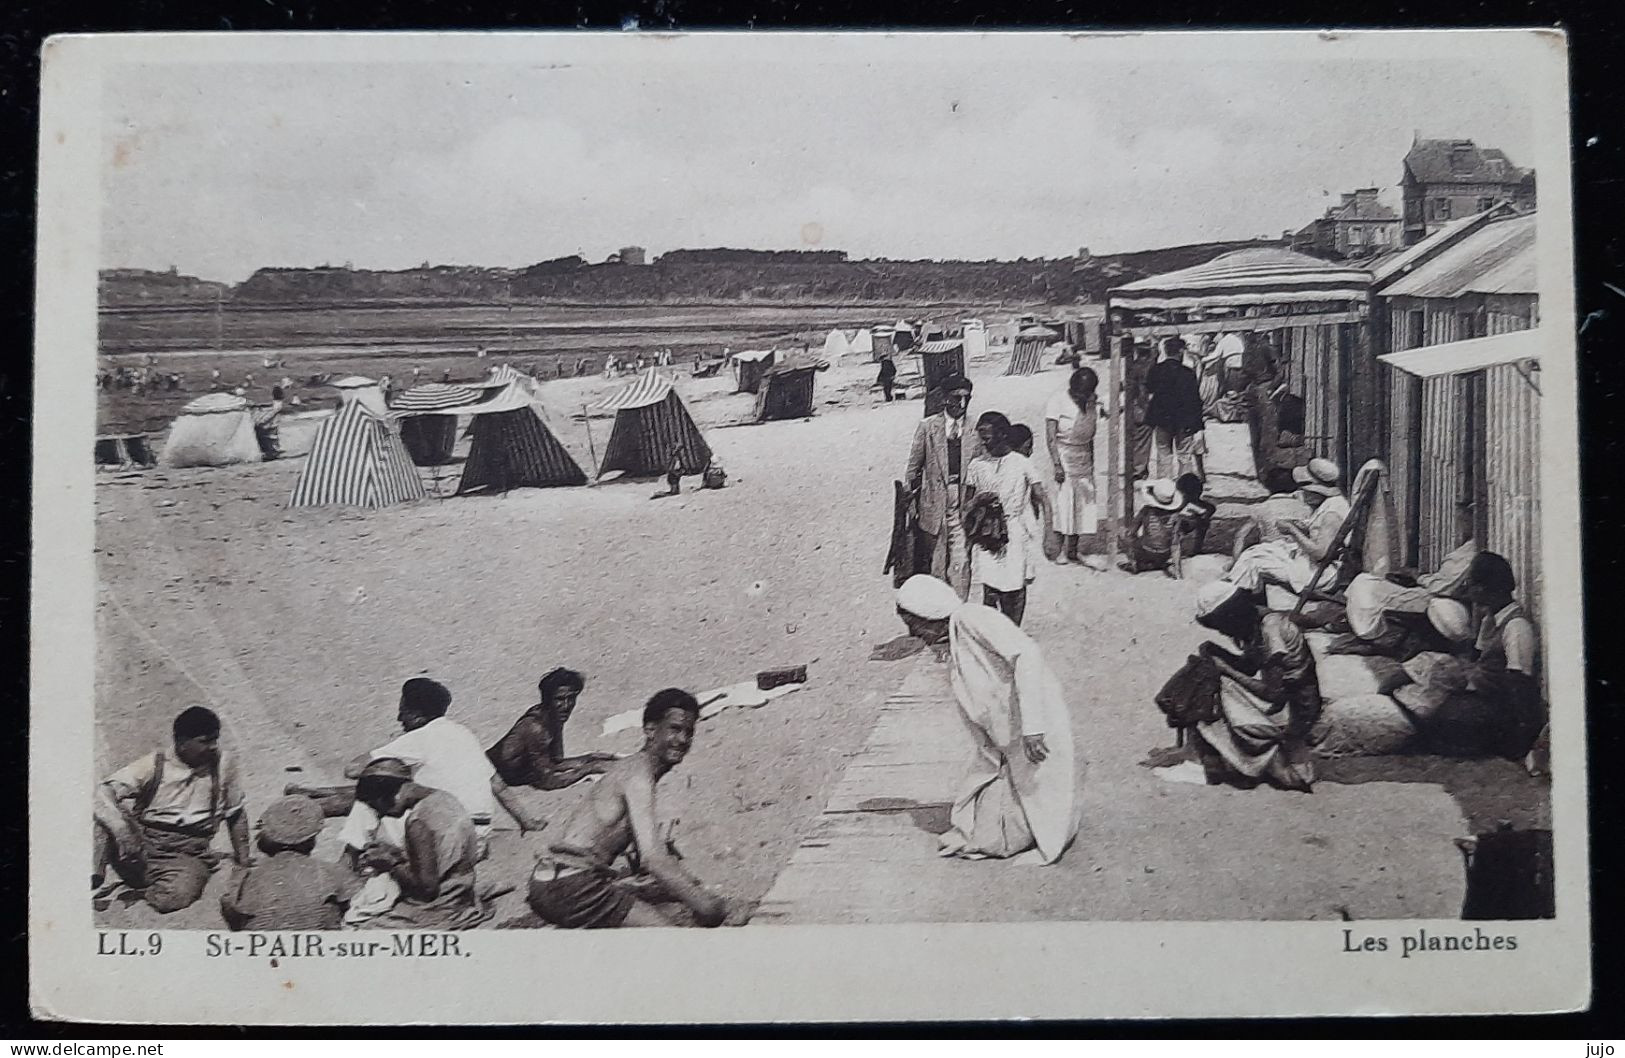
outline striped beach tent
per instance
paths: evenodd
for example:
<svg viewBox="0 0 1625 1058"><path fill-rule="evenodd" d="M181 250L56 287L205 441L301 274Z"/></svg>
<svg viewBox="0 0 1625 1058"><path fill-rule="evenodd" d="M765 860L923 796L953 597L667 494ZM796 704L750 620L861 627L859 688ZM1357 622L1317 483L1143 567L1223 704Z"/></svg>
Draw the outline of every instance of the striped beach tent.
<svg viewBox="0 0 1625 1058"><path fill-rule="evenodd" d="M346 403L318 427L305 463L288 503L289 508L331 505L376 508L423 498L426 491L402 442L386 418L372 411L361 400Z"/></svg>
<svg viewBox="0 0 1625 1058"><path fill-rule="evenodd" d="M489 397L489 391L480 387L441 383L426 383L414 387L401 394L390 407L391 414L398 418L401 439L413 463L418 466L443 466L451 462L457 438L458 412Z"/></svg>
<svg viewBox="0 0 1625 1058"><path fill-rule="evenodd" d="M1017 333L1011 347L1011 352L1005 375L1032 375L1040 369L1044 350L1061 336L1058 331L1040 325L1021 328Z"/></svg>
<svg viewBox="0 0 1625 1058"><path fill-rule="evenodd" d="M458 489L459 496L484 490L505 492L512 488L584 485L588 481L584 471L546 424L539 405L518 380L490 399L463 410L474 418L470 431L473 440Z"/></svg>
<svg viewBox="0 0 1625 1058"><path fill-rule="evenodd" d="M1109 308L1136 311L1184 311L1217 308L1247 308L1255 306L1364 301L1372 284L1372 275L1363 269L1279 248L1265 247L1228 252L1204 264L1142 279L1108 291Z"/></svg>
<svg viewBox="0 0 1625 1058"><path fill-rule="evenodd" d="M612 410L617 414L599 471L599 476L618 469L631 476L656 476L667 472L674 448L680 452L680 463L683 474L699 473L711 461L711 450L670 381L654 369L650 370L598 406L599 410Z"/></svg>
<svg viewBox="0 0 1625 1058"><path fill-rule="evenodd" d="M485 396L484 390L474 386L440 383L424 383L407 390L396 398L390 407L391 413L400 416L444 411L477 402Z"/></svg>

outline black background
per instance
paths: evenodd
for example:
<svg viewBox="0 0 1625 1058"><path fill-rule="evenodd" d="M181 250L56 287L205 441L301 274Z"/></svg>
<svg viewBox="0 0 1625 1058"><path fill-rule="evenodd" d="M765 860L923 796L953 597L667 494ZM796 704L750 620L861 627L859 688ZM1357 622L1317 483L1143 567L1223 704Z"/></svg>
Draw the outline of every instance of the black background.
<svg viewBox="0 0 1625 1058"><path fill-rule="evenodd" d="M1597 1039L1621 1036L1618 841L1622 761L1619 614L1614 610L1621 559L1621 395L1625 393L1625 55L1625 2L1575 3L1498 2L1325 4L1138 2L1126 4L921 2L644 0L638 3L517 3L432 0L374 0L354 3L251 0L224 2L0 2L0 254L0 320L6 327L0 354L0 505L8 538L0 552L0 656L14 659L0 670L0 717L21 733L27 724L30 444L33 265L39 49L51 34L85 32L583 28L587 29L852 28L1349 28L1395 26L1560 26L1570 33L1578 317L1583 323L1579 377L1589 705L1589 768L1595 984L1592 1011L1580 1015L1484 1019L1335 1019L1235 1022L1102 1022L1068 1025L783 1026L777 1029L712 1027L633 1030L679 1036L757 1036L771 1034L951 1036L1028 1033L1146 1037L1503 1037ZM0 813L0 1038L128 1039L250 1036L424 1036L425 1029L311 1030L68 1025L30 1020L26 994L26 738L0 738L3 809ZM463 1028L448 1034L515 1036L555 1030ZM628 997L658 983L639 981L629 966ZM44 703L39 708L84 708L88 703ZM410 1017L411 997L402 995L402 1018ZM598 1035L628 1035L627 1030L595 1030Z"/></svg>

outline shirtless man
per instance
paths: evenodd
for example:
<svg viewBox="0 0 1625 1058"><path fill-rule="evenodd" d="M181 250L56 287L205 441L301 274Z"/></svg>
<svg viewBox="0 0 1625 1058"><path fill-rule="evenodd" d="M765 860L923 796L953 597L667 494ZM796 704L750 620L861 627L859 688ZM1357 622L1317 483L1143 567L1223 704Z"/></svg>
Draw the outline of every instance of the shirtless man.
<svg viewBox="0 0 1625 1058"><path fill-rule="evenodd" d="M665 689L652 696L643 712L644 745L639 752L613 765L558 828L532 873L528 903L542 919L559 928L611 928L627 926L673 926L675 922L621 881L612 864L621 854L636 856L654 884L668 897L688 906L700 926L720 926L728 912L725 900L696 881L656 831L655 786L663 775L683 760L691 745L699 711L698 701L685 690Z"/></svg>

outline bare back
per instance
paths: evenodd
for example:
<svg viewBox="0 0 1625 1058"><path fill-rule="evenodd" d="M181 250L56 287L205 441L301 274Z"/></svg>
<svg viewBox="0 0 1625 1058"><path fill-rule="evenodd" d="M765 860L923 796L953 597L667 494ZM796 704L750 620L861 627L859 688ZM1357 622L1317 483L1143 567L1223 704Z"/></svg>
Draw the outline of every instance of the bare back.
<svg viewBox="0 0 1625 1058"><path fill-rule="evenodd" d="M640 752L609 767L554 833L547 835L549 849L568 849L590 857L596 863L607 866L634 844L628 798L648 799L648 810L652 816L655 778L649 756Z"/></svg>

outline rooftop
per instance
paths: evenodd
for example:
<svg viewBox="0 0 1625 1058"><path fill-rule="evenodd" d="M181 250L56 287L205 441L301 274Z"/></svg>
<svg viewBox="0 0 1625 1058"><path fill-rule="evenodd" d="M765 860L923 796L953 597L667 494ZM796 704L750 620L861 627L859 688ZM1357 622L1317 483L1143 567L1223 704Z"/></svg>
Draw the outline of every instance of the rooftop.
<svg viewBox="0 0 1625 1058"><path fill-rule="evenodd" d="M1503 151L1495 148L1480 148L1471 140L1417 139L1404 159L1404 166L1415 180L1424 183L1510 183L1519 181L1530 175L1533 171L1515 166Z"/></svg>
<svg viewBox="0 0 1625 1058"><path fill-rule="evenodd" d="M1452 298L1468 293L1491 294L1538 294L1536 266L1536 217L1533 212L1488 222L1383 290L1384 295L1436 298Z"/></svg>

